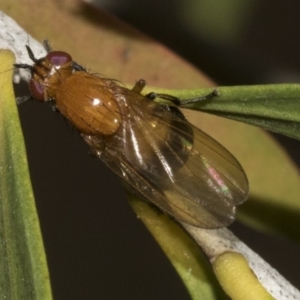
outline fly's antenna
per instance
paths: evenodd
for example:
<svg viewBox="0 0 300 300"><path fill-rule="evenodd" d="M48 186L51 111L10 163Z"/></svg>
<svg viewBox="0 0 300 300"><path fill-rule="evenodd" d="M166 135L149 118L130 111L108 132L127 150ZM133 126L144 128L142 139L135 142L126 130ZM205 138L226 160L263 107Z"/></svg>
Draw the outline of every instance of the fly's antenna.
<svg viewBox="0 0 300 300"><path fill-rule="evenodd" d="M38 59L36 59L31 49L28 45L26 45L26 49L28 53L29 58L35 63L37 63Z"/></svg>
<svg viewBox="0 0 300 300"><path fill-rule="evenodd" d="M44 47L47 52L48 53L52 51L52 48L48 39L44 39L43 42L42 41Z"/></svg>
<svg viewBox="0 0 300 300"><path fill-rule="evenodd" d="M28 45L25 45L29 58L35 63L39 62L38 61L38 59L36 59L34 55L32 50L31 49ZM31 71L33 70L33 66L28 64L24 64L20 63L21 64L14 64L14 66L15 68L28 69Z"/></svg>
<svg viewBox="0 0 300 300"><path fill-rule="evenodd" d="M33 66L28 64L14 64L12 65L16 68L23 69L29 69L31 72L33 70Z"/></svg>

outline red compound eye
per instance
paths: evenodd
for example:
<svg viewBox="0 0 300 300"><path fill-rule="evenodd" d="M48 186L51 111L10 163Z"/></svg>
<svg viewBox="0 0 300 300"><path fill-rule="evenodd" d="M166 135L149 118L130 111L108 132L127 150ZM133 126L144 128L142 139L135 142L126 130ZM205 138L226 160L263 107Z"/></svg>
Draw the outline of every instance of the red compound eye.
<svg viewBox="0 0 300 300"><path fill-rule="evenodd" d="M46 57L46 58L50 63L51 65L58 66L62 66L67 63L72 62L72 58L68 53L61 51L53 51L49 53L48 53Z"/></svg>
<svg viewBox="0 0 300 300"><path fill-rule="evenodd" d="M30 91L33 98L39 101L43 102L45 101L44 92L44 87L42 86L37 82L33 80L31 80L29 84Z"/></svg>

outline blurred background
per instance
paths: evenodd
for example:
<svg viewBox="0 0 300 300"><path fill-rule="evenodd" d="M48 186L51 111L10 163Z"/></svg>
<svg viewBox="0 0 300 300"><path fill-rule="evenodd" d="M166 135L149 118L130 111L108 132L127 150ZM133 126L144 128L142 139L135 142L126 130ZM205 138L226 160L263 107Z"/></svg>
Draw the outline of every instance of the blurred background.
<svg viewBox="0 0 300 300"><path fill-rule="evenodd" d="M29 157L31 174L45 243L53 287L54 299L153 299L190 299L188 294L173 268L160 249L143 225L135 216L124 197L120 180L98 160L87 156L88 148L73 129L61 130L63 121L57 122L59 116L52 113L46 105L37 107L33 102L19 107ZM180 55L207 74L219 85L237 85L294 82L300 82L300 41L300 2L295 0L286 2L278 0L269 1L247 0L180 0L166 1L148 0L102 0L93 3L99 8L112 13L151 37L159 41ZM235 222L230 229L298 288L300 288L299 267L300 245L290 240L263 234ZM300 163L299 142L287 138L274 135L287 150L296 163ZM41 141L37 138L41 132L35 124L43 124L43 132L48 138ZM33 112L36 116L35 122L30 122Z"/></svg>

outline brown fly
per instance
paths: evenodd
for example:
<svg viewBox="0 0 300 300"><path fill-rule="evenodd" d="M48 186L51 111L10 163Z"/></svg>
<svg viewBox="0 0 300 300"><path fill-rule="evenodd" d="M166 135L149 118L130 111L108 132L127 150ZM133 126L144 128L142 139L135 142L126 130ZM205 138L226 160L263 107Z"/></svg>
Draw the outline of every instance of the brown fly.
<svg viewBox="0 0 300 300"><path fill-rule="evenodd" d="M30 83L31 98L44 102L51 101L53 108L57 110L78 129L82 137L100 159L140 194L179 221L202 228L216 228L229 225L234 219L235 207L246 200L248 192L248 184L246 176L238 161L221 145L212 138L188 122L176 106L180 103L179 99L169 95L151 93L145 96L141 94L146 82L140 79L131 90L116 81L91 73L76 63L68 53L57 51L50 51L44 58L36 59L29 47L26 48L34 65L15 64L15 67L29 69L32 75ZM172 101L172 106L160 105L153 101L157 96ZM190 100L198 102L201 98Z"/></svg>

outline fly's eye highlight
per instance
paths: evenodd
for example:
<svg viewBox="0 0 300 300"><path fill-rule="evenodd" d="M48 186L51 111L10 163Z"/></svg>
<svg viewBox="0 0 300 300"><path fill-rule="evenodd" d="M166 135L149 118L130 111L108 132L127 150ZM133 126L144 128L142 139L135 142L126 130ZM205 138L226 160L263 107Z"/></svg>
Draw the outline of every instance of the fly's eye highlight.
<svg viewBox="0 0 300 300"><path fill-rule="evenodd" d="M46 58L50 63L52 65L58 67L62 66L68 63L72 62L72 58L68 53L61 51L53 51L49 53L48 53L46 57Z"/></svg>

